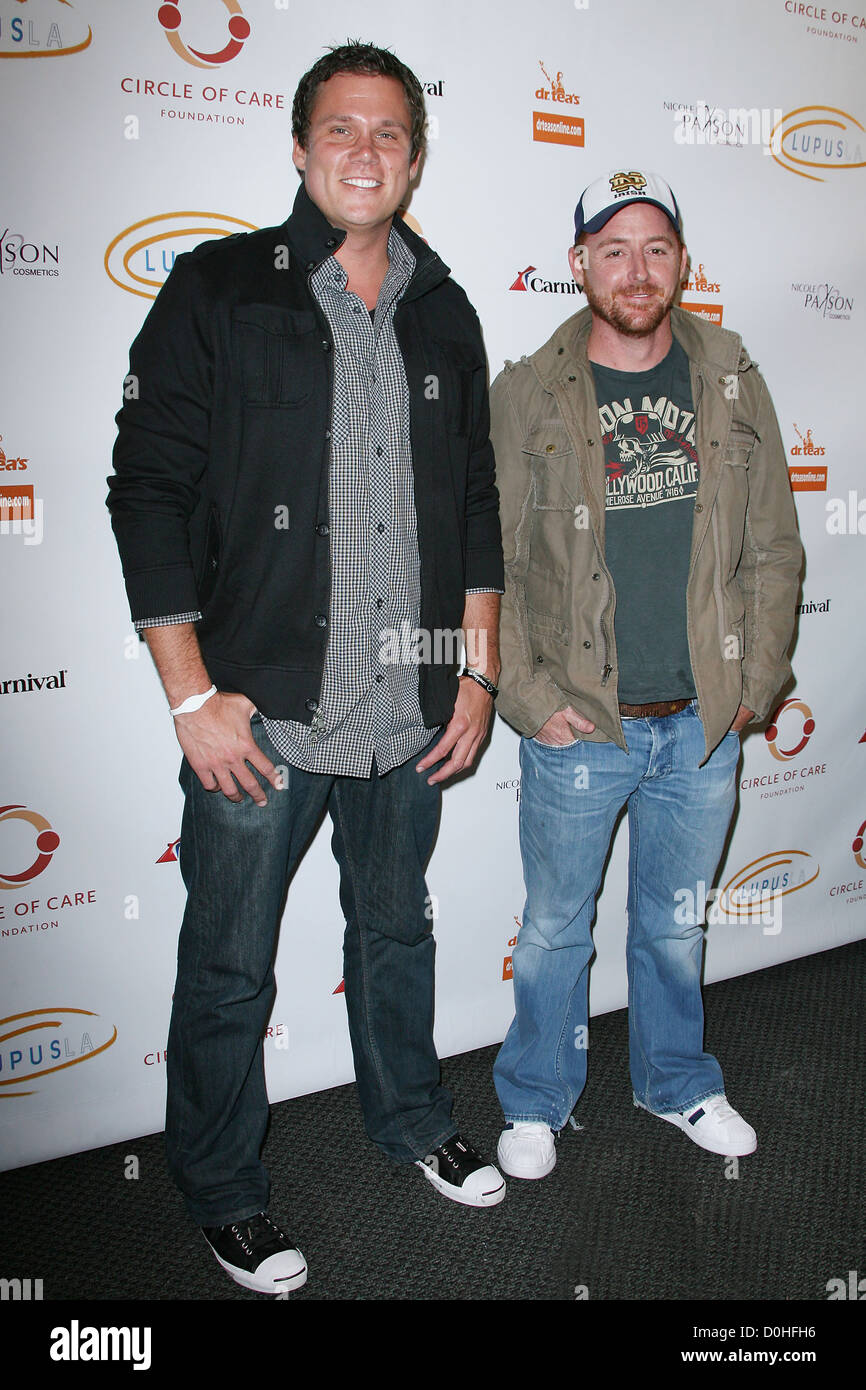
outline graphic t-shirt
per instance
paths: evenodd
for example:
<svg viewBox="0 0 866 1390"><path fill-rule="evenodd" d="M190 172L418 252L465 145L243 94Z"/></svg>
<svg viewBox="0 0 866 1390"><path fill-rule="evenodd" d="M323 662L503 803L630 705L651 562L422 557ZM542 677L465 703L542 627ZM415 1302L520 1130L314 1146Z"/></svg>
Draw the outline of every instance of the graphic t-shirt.
<svg viewBox="0 0 866 1390"><path fill-rule="evenodd" d="M686 594L695 501L699 472L695 440L695 421L688 358L676 339L666 357L648 372L628 373L592 363L606 463L605 559L613 579L616 596L615 631L619 671L618 695L621 702L637 704L696 696L687 641Z"/></svg>

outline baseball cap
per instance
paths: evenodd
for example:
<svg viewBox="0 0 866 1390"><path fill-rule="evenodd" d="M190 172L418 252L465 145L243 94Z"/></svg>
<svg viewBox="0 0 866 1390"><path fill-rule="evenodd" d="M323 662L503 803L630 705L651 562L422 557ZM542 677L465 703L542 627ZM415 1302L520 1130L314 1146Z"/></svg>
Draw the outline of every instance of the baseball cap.
<svg viewBox="0 0 866 1390"><path fill-rule="evenodd" d="M628 171L620 169L610 171L587 187L582 194L575 211L575 239L583 232L596 233L623 207L638 202L647 202L659 207L670 219L678 234L681 234L681 220L678 206L669 185L655 173L633 169Z"/></svg>

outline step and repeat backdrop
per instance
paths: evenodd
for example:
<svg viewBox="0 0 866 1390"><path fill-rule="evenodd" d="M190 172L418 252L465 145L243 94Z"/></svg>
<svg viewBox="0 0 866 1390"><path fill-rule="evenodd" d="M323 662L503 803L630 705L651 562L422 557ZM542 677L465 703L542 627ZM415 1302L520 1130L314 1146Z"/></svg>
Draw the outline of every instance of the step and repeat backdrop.
<svg viewBox="0 0 866 1390"><path fill-rule="evenodd" d="M272 0L0 0L0 79L5 165L0 196L0 301L3 354L0 400L0 533L4 602L0 703L4 740L0 794L0 1161L7 1168L162 1129L167 1031L181 912L179 750L154 668L131 626L103 497L130 344L177 255L205 239L283 221L296 193L289 118L296 80L327 47L357 36L393 48L420 76L427 92L431 147L408 215L466 288L484 327L491 372L539 345L582 304L566 265L575 203L583 187L608 168L654 168L670 182L682 207L691 263L683 306L741 334L775 396L807 558L794 655L795 678L768 725L744 739L738 816L715 884L703 885L709 918L706 979L724 978L839 945L866 935L866 703L863 699L864 426L862 377L866 338L862 231L866 214L866 0L847 0L859 13L787 0L667 1L648 7L639 0L431 0L427 3ZM428 886L437 910L437 1041L443 1056L501 1040L512 1014L511 952L524 904L517 831L520 792L516 735L500 720L476 773L448 789ZM290 890L277 956L278 991L264 1050L272 1100L342 1084L353 1077L342 986L342 923L327 824L312 845ZM619 827L598 909L592 1007L596 1014L625 1004L626 828Z"/></svg>

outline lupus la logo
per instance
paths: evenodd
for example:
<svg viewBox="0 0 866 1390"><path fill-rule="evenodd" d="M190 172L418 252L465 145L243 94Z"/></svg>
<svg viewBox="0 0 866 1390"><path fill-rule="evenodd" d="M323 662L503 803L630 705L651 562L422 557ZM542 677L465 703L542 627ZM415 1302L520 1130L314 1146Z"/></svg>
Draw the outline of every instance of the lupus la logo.
<svg viewBox="0 0 866 1390"><path fill-rule="evenodd" d="M800 890L816 880L820 872L820 866L808 852L800 850L787 850L768 853L753 861L731 876L716 898L717 920L748 921L768 912L778 913L777 903L779 899Z"/></svg>
<svg viewBox="0 0 866 1390"><path fill-rule="evenodd" d="M38 852L30 867L18 873L0 872L0 889L14 889L32 880L44 871L60 843L60 837L43 816L20 805L0 806L0 823L15 821L25 821L37 831L35 846Z"/></svg>
<svg viewBox="0 0 866 1390"><path fill-rule="evenodd" d="M509 288L510 291L518 291L540 293L554 293L573 294L577 293L577 285L573 280L565 281L550 281L536 273L537 268L530 263L523 271L519 272L515 280Z"/></svg>
<svg viewBox="0 0 866 1390"><path fill-rule="evenodd" d="M764 735L773 756L780 761L787 761L797 756L806 746L815 728L815 722L811 709L801 700L790 698L778 706ZM779 728L784 716L788 731L785 737L786 744L792 737L795 741L790 748L783 748L779 746L780 733ZM786 716L795 713L801 716L800 721L793 721Z"/></svg>
<svg viewBox="0 0 866 1390"><path fill-rule="evenodd" d="M161 214L143 219L120 232L109 244L104 255L105 270L111 280L127 292L153 300L172 268L177 255L191 249L205 239L232 235L240 231L257 230L256 225L228 215L201 211L183 211Z"/></svg>
<svg viewBox="0 0 866 1390"><path fill-rule="evenodd" d="M13 14L0 13L0 58L31 58L62 56L84 51L92 42L92 30L75 13L69 0L18 0Z"/></svg>
<svg viewBox="0 0 866 1390"><path fill-rule="evenodd" d="M20 1086L92 1059L106 1051L117 1040L116 1026L102 1023L98 1014L86 1009L61 1007L30 1010L0 1019L0 1026L13 1025L8 1031L0 1032L0 1097L20 1097L35 1094L35 1090L5 1089Z"/></svg>
<svg viewBox="0 0 866 1390"><path fill-rule="evenodd" d="M821 105L799 107L784 115L774 126L770 134L769 151L777 163L788 171L813 181L826 181L828 172L842 172L866 166L861 143L864 127L857 119L839 108Z"/></svg>
<svg viewBox="0 0 866 1390"><path fill-rule="evenodd" d="M187 63L200 68L211 69L229 62L241 52L245 41L250 36L251 28L249 22L244 16L238 0L220 0L229 17L227 21L229 40L219 51L209 53L203 52L184 43L179 32L182 21L180 0L160 5L157 17L174 52Z"/></svg>

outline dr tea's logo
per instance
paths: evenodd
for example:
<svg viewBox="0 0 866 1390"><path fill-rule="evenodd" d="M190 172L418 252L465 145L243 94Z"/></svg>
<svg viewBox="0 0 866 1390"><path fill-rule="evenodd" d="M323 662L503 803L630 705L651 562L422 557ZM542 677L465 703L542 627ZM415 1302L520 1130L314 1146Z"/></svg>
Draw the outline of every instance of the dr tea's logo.
<svg viewBox="0 0 866 1390"><path fill-rule="evenodd" d="M778 761L787 761L797 756L806 746L815 728L815 720L809 707L804 702L792 698L782 703L773 714L770 724L765 733L765 738L772 754ZM792 736L795 740L793 746L784 749L777 745L780 737L779 728L783 715L787 712L797 712L803 717L798 735L796 728L796 721L786 720L786 725L795 732L786 734L786 743Z"/></svg>
<svg viewBox="0 0 866 1390"><path fill-rule="evenodd" d="M37 856L30 867L18 873L0 872L0 889L14 889L38 876L47 867L60 843L60 837L43 816L22 806L10 805L0 808L0 823L13 820L22 820L28 823L37 831L36 842Z"/></svg>
<svg viewBox="0 0 866 1390"><path fill-rule="evenodd" d="M160 5L157 17L166 34L169 43L177 55L189 64L200 68L211 69L226 63L233 59L242 51L244 41L250 36L250 24L243 14L238 0L220 0L230 17L227 22L229 39L223 48L216 52L206 53L184 44L179 33L182 19L179 0Z"/></svg>

